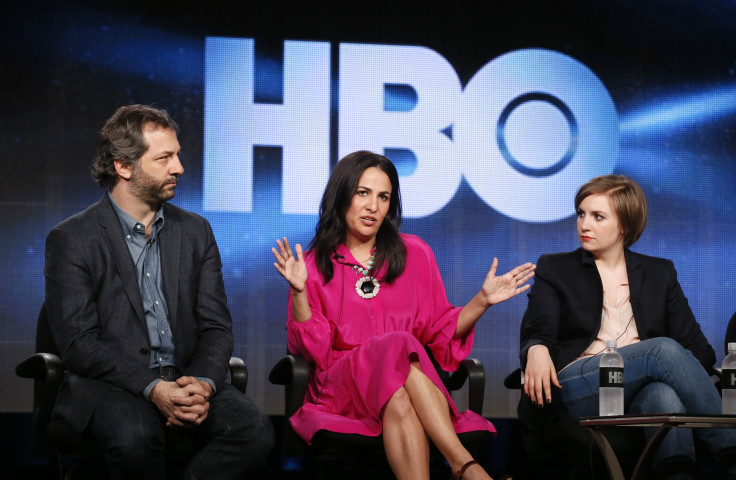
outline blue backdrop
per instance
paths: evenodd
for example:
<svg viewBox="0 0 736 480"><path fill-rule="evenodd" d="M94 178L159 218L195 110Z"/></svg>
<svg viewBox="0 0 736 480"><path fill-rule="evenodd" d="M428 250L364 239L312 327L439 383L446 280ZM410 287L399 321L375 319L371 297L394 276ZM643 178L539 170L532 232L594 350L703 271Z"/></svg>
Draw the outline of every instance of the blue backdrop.
<svg viewBox="0 0 736 480"><path fill-rule="evenodd" d="M246 359L251 375L248 392L272 415L281 412L282 390L267 383L268 370L285 351L285 284L273 269L270 248L281 235L306 245L314 232L319 199L331 167L346 153L362 147L387 154L399 167L406 216L403 231L421 236L434 249L451 302L462 305L476 293L495 255L503 271L545 253L577 249L572 200L576 189L593 175L613 172L629 175L642 184L649 202L648 227L633 250L673 259L695 315L721 359L726 323L734 311L734 218L736 163L736 5L732 2L589 2L583 0L523 5L480 2L455 6L445 2L372 2L370 9L218 3L215 7L189 1L155 7L144 2L34 2L29 6L0 6L0 223L3 231L0 252L0 378L6 387L0 399L0 411L30 411L31 384L14 377L13 366L33 350L35 318L43 299L43 255L45 235L53 225L97 200L102 193L88 175L100 126L120 104L147 103L167 109L181 125L182 160L186 170L173 202L210 219L222 252L229 305L235 321L236 354ZM527 300L523 295L491 309L478 324L473 355L483 361L487 374L486 417L514 417L518 393L504 391L502 379L518 365L518 331Z"/></svg>

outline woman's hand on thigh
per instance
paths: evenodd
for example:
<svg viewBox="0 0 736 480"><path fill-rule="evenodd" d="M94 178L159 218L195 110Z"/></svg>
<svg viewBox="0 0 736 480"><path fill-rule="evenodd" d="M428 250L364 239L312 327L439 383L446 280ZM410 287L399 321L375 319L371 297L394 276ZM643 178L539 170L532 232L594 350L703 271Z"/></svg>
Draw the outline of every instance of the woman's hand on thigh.
<svg viewBox="0 0 736 480"><path fill-rule="evenodd" d="M562 388L558 380L554 364L551 359L549 352L546 346L542 345L533 345L528 349L526 368L524 372L524 392L534 404L541 405L551 402L551 385Z"/></svg>

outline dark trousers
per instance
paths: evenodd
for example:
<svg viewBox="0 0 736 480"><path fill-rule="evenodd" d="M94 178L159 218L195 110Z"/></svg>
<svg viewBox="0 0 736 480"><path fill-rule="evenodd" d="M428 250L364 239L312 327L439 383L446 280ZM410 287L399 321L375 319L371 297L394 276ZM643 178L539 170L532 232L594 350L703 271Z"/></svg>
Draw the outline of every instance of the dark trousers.
<svg viewBox="0 0 736 480"><path fill-rule="evenodd" d="M188 479L216 478L221 479L242 479L250 468L264 461L274 442L273 427L269 418L255 404L252 400L231 385L227 384L210 399L210 407L207 418L201 425L187 428L165 426L165 419L153 403L119 388L112 388L98 403L85 434L103 447L106 467L113 479L148 479L163 480L167 479L165 455L167 446L185 444L194 446L194 455L187 464L182 477Z"/></svg>

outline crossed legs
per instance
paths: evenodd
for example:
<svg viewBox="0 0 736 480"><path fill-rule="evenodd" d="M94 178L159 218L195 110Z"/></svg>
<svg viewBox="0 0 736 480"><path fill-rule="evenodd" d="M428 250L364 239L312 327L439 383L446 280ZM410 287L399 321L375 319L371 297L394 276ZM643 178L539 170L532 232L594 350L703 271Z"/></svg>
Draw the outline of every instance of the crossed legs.
<svg viewBox="0 0 736 480"><path fill-rule="evenodd" d="M674 340L666 337L657 337L623 347L619 350L624 359L624 390L625 412L630 413L650 413L673 412L713 415L721 414L721 400L709 376L692 354ZM596 415L598 411L599 357L590 357L586 359L579 360L562 371L558 376L563 389L553 389L553 399L564 418L576 420L582 417ZM672 459L695 459L691 430L674 429L669 432L654 459L655 470ZM697 429L696 433L711 450L714 456L729 463L736 453L736 431L729 429Z"/></svg>
<svg viewBox="0 0 736 480"><path fill-rule="evenodd" d="M473 458L459 440L451 422L447 400L442 393L422 371L419 362L413 361L407 379L403 387L396 391L384 407L382 414L384 444L389 463L398 480L421 478L429 479L429 437L448 462L453 473L459 470ZM463 480L482 479L491 479L478 464L467 469L463 476Z"/></svg>

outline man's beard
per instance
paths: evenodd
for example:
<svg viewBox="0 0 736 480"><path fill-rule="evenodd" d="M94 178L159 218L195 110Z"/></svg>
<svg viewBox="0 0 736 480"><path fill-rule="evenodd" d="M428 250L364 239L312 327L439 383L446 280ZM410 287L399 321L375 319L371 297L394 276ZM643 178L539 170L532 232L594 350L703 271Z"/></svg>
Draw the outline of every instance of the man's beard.
<svg viewBox="0 0 736 480"><path fill-rule="evenodd" d="M172 182L178 181L178 176L171 176L162 182L157 181L154 177L150 176L143 171L138 164L133 169L130 181L130 191L134 196L147 203L161 203L169 200L174 197L175 191L173 188L167 189L166 185Z"/></svg>

